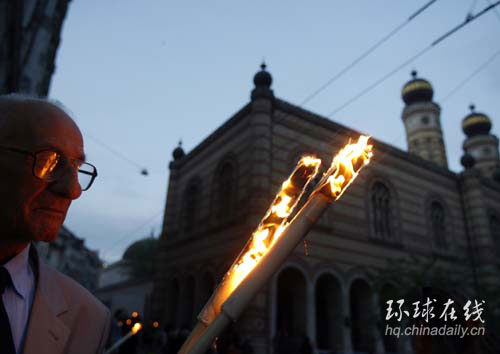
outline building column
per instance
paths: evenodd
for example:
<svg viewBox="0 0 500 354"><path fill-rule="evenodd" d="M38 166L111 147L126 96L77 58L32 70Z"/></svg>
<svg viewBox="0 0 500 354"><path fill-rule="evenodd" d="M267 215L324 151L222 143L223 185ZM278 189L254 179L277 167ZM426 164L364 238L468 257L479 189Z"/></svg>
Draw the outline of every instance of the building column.
<svg viewBox="0 0 500 354"><path fill-rule="evenodd" d="M306 306L306 312L307 324L306 325L307 335L313 348L317 348L316 337L316 303L314 282L306 278L306 299L307 297Z"/></svg>
<svg viewBox="0 0 500 354"><path fill-rule="evenodd" d="M373 290L372 303L372 308L374 309L373 313L374 319L372 327L374 341L374 345L375 353L385 353L385 348L383 338L383 333L380 326L381 322L381 317L379 293Z"/></svg>
<svg viewBox="0 0 500 354"><path fill-rule="evenodd" d="M341 293L342 295L342 303L346 305L343 308L343 314L341 320L343 321L342 326L343 324L343 330L344 346L343 351L348 353L352 352L352 338L351 334L352 328L352 320L350 310L350 303L349 288L343 288Z"/></svg>
<svg viewBox="0 0 500 354"><path fill-rule="evenodd" d="M178 225L180 218L175 214L180 208L179 194L182 192L177 188L177 183L180 173L179 169L184 153L180 146L175 149L173 154L174 160L170 162L169 166L170 172L168 184L167 197L165 202L165 206L162 230L160 236L157 255L155 259L155 266L154 283L151 300L151 309L152 313L165 313L165 307L168 277L166 270L169 264L168 249L168 244L171 239L179 228Z"/></svg>

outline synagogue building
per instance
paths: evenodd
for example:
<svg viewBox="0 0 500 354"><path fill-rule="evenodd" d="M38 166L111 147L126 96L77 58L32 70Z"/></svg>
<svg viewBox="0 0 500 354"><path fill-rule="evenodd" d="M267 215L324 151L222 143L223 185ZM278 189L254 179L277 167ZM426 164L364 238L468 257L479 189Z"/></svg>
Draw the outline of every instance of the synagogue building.
<svg viewBox="0 0 500 354"><path fill-rule="evenodd" d="M395 300L413 284L417 286L432 285L441 269L449 282L460 281L465 295L474 297L482 283L491 281L491 275L498 265L500 250L500 163L497 137L491 134L491 118L473 108L463 119L463 170L457 173L449 170L439 103L433 101L433 86L414 72L412 79L402 87L403 110L400 117L406 131L407 149L403 150L372 138L374 157L339 201L330 206L308 235L255 298L233 327L240 339L248 341L256 353L297 352L306 339L317 351L332 352L400 353L412 351L410 339L383 335L387 299ZM314 154L328 164L334 154L351 139L357 139L359 132L276 97L272 89L272 77L263 64L255 76L249 102L187 154L180 145L173 151L152 302L152 312L159 316L156 320L171 328L192 328L201 309L260 221L280 187L303 154Z"/></svg>

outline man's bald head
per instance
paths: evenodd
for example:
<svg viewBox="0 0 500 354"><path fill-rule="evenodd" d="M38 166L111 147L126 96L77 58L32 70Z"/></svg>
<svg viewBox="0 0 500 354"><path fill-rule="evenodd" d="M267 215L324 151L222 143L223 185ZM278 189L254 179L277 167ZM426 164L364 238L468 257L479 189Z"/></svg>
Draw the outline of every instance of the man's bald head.
<svg viewBox="0 0 500 354"><path fill-rule="evenodd" d="M74 161L84 161L83 140L79 128L60 104L43 99L17 95L0 96L0 231L0 240L26 242L36 240L53 241L63 222L71 201L79 197L82 190L78 180L78 165ZM60 154L56 164L65 170L56 180L43 180L35 176L34 172L37 154L49 151Z"/></svg>

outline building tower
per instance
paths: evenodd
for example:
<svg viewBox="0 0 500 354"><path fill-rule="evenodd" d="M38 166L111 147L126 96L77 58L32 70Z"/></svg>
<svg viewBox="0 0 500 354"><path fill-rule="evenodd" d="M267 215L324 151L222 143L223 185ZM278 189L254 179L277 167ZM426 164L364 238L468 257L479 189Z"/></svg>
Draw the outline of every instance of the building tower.
<svg viewBox="0 0 500 354"><path fill-rule="evenodd" d="M489 178L493 177L496 170L500 165L500 160L498 148L499 144L499 139L490 132L492 126L490 118L485 114L479 112L475 112L475 105L470 105L471 112L463 119L462 128L467 137L463 144L464 153L470 155L475 159L474 168L478 169L483 176Z"/></svg>
<svg viewBox="0 0 500 354"><path fill-rule="evenodd" d="M448 168L446 152L443 140L443 135L440 122L440 106L436 103L432 101L433 95L433 89L431 85L428 81L421 78L417 78L417 71L412 71L412 79L403 86L402 93L402 98L405 104L402 114L402 119L405 126L408 148L409 152L429 161L431 161L443 167Z"/></svg>

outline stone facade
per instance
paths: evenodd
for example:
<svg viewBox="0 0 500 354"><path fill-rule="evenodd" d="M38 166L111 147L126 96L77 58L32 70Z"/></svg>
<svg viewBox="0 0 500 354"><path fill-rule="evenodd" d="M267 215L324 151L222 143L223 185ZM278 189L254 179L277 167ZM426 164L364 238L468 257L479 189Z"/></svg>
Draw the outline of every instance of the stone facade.
<svg viewBox="0 0 500 354"><path fill-rule="evenodd" d="M14 1L0 1L0 94L15 92L30 94L43 97L47 96L50 84L51 77L55 69L55 57L59 45L62 26L70 0L18 0Z"/></svg>
<svg viewBox="0 0 500 354"><path fill-rule="evenodd" d="M382 306L400 284L389 281L382 283L377 275L388 271L388 265L411 256L430 259L457 274L467 274L472 285L482 273L497 266L500 240L495 226L500 224L500 184L472 167L461 173L448 171L445 151L427 159L418 152L410 153L373 139L374 157L342 198L331 206L307 236L307 243L298 247L255 298L234 326L241 337L249 340L256 353L295 352L301 346L306 335L315 349L343 352L411 352L410 341L383 337L380 324L385 310ZM335 152L351 138L357 138L358 132L274 97L270 76L264 69L255 76L251 101L186 155L177 148L170 166L170 176L151 312L164 323L174 327L191 326L211 293L258 224L281 185L303 153L314 154L328 164ZM475 288L464 286L464 291L473 294Z"/></svg>

